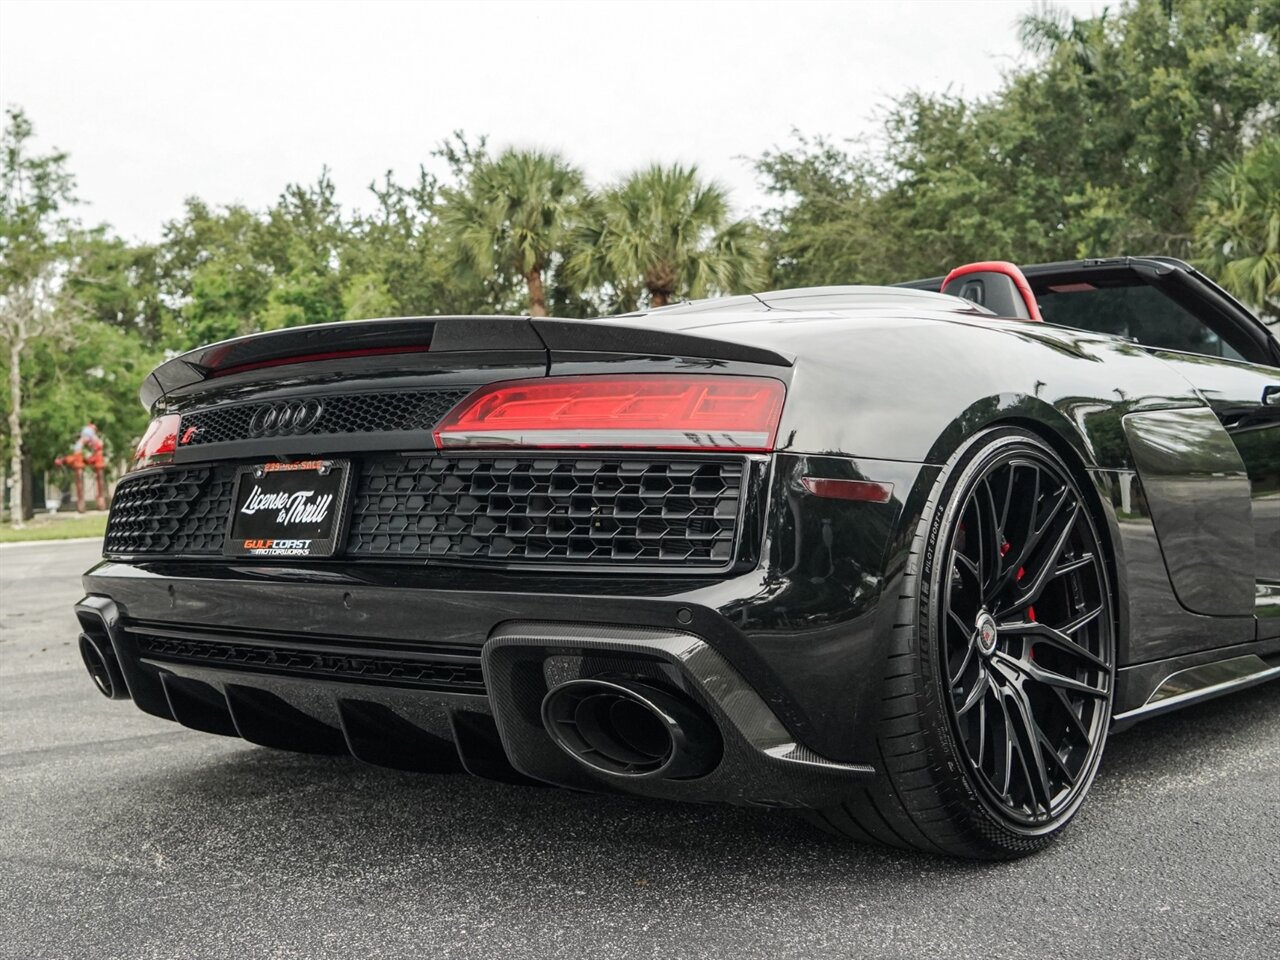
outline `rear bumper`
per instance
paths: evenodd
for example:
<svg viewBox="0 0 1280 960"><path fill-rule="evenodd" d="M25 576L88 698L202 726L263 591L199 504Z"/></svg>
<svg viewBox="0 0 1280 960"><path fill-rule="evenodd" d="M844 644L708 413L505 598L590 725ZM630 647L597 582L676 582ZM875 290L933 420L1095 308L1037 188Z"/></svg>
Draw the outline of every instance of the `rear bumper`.
<svg viewBox="0 0 1280 960"><path fill-rule="evenodd" d="M867 764L829 760L803 745L761 693L720 650L731 649L737 662L753 662L750 643L716 608L716 598L752 584L734 581L702 584L650 584L651 596L426 589L392 581L362 582L340 573L321 583L315 573L274 568L269 579L249 566L170 569L105 562L84 576L88 595L76 608L83 630L105 636L116 653L130 695L140 709L206 732L238 736L265 746L320 753L350 753L361 760L401 768L441 771L462 770L498 780L543 782L583 790L619 791L661 798L775 806L824 806L837 802L874 771ZM539 706L550 686L604 671L650 678L685 695L715 721L725 745L716 768L695 779L639 779L589 770L558 748L540 724Z"/></svg>
<svg viewBox="0 0 1280 960"><path fill-rule="evenodd" d="M881 686L909 539L937 468L894 462L777 454L770 479L768 519L759 538L759 561L751 569L713 573L510 571L374 561L244 562L222 558L104 561L85 575L81 618L111 638L129 689L140 709L196 727L290 749L348 750L360 758L398 766L463 767L477 774L676 798L781 805L827 805L872 773ZM601 664L678 687L716 722L725 743L721 766L696 780L637 780L582 772L540 731L537 705L550 680L598 673ZM800 481L804 477L874 480L892 485L896 495L886 504L814 498Z"/></svg>

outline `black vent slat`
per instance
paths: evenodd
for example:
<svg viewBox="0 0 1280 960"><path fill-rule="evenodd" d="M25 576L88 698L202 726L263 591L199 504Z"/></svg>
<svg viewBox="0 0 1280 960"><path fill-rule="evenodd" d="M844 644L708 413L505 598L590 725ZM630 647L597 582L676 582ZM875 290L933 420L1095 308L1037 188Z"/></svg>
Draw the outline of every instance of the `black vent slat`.
<svg viewBox="0 0 1280 960"><path fill-rule="evenodd" d="M434 660L421 656L401 657L386 653L275 646L256 643L240 643L228 640L163 636L131 631L131 637L142 655L153 659L215 665L222 667L365 682L383 682L398 685L483 693L485 688L478 653L473 663Z"/></svg>
<svg viewBox="0 0 1280 960"><path fill-rule="evenodd" d="M221 554L233 495L235 468L227 466L176 469L127 478L119 484L113 498L104 543L104 553L111 555L160 554L203 555Z"/></svg>
<svg viewBox="0 0 1280 960"><path fill-rule="evenodd" d="M410 556L452 560L629 565L676 563L718 568L732 561L744 470L742 460L657 461L614 458L424 457L385 458L371 463L360 477L347 548L355 556Z"/></svg>
<svg viewBox="0 0 1280 960"><path fill-rule="evenodd" d="M623 567L724 568L734 559L746 463L740 458L690 459L608 456L422 456L381 457L357 466L349 531L342 556L379 559ZM211 468L180 468L125 478L118 488L110 516L104 550L107 555L220 555L229 520L236 468L228 465Z"/></svg>
<svg viewBox="0 0 1280 960"><path fill-rule="evenodd" d="M288 430L286 435L334 435L431 430L447 412L471 392L465 388L336 395L315 398L323 405L318 418L304 430ZM215 407L183 413L179 435L185 438L184 447L257 439L250 430L255 415L261 408L287 401L273 401Z"/></svg>

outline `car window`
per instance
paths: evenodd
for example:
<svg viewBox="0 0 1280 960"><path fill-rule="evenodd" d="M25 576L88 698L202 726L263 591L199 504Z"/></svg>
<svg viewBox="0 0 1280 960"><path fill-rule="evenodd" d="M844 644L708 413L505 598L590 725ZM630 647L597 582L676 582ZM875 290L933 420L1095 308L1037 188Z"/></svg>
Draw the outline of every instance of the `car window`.
<svg viewBox="0 0 1280 960"><path fill-rule="evenodd" d="M1082 282L1049 283L1037 286L1036 295L1044 320L1054 324L1127 337L1147 346L1243 361L1243 356L1200 319L1180 305L1151 286L1140 282L1102 283Z"/></svg>

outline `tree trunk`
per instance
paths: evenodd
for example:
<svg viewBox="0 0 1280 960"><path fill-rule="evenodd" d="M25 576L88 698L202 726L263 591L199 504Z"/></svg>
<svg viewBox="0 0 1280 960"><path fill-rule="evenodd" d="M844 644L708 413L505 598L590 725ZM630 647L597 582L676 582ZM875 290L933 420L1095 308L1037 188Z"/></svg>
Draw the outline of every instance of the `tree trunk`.
<svg viewBox="0 0 1280 960"><path fill-rule="evenodd" d="M25 324L20 319L10 341L9 383L10 393L10 404L8 423L11 439L11 455L9 472L12 482L10 494L10 513L12 526L17 529L24 527L23 446L21 423L21 407L22 399L20 363L25 339Z"/></svg>
<svg viewBox="0 0 1280 960"><path fill-rule="evenodd" d="M537 317L543 317L547 316L542 272L540 268L534 268L526 274L530 304L530 315Z"/></svg>
<svg viewBox="0 0 1280 960"><path fill-rule="evenodd" d="M22 490L23 494L22 515L24 521L30 521L34 518L36 484L34 480L34 473L32 461L30 455L24 455L23 464Z"/></svg>
<svg viewBox="0 0 1280 960"><path fill-rule="evenodd" d="M644 285L650 297L650 306L654 308L662 307L671 303L673 296L678 288L677 277L677 271L672 267L665 264L659 264L646 271L644 279Z"/></svg>

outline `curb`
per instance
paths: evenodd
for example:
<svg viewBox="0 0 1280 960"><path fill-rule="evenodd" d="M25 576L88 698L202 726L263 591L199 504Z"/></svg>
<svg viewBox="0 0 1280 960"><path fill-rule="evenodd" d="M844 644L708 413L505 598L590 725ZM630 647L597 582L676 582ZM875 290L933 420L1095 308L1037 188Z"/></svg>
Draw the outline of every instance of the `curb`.
<svg viewBox="0 0 1280 960"><path fill-rule="evenodd" d="M57 544L71 544L102 543L103 537L80 537L78 538L63 538L39 539L4 543L0 543L0 551L8 549L36 546L45 546Z"/></svg>

